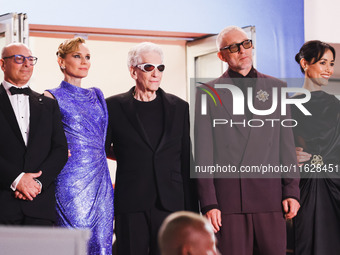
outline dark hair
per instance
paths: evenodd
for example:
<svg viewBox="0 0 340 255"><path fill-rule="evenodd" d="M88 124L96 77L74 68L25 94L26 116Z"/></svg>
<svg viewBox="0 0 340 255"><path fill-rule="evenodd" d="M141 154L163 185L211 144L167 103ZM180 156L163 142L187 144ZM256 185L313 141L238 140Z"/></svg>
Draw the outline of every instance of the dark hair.
<svg viewBox="0 0 340 255"><path fill-rule="evenodd" d="M333 54L334 60L336 55L335 50L332 46L324 42L322 42L318 40L311 40L313 41L308 41L304 43L299 52L299 53L296 54L295 59L298 64L300 64L300 68L303 74L305 72L300 63L300 59L304 58L308 63L313 64L319 61L322 57L327 49L331 50Z"/></svg>

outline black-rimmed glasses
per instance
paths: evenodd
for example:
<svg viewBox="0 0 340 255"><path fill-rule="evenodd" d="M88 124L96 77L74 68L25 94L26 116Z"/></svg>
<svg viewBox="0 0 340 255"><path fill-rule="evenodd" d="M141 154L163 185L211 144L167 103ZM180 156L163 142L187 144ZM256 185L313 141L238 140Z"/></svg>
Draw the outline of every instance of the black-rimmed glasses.
<svg viewBox="0 0 340 255"><path fill-rule="evenodd" d="M247 39L247 40L242 41L244 42L234 44L221 48L220 51L224 50L229 49L229 50L231 53L235 53L240 51L240 46L242 45L244 49L248 49L252 47L252 41L251 39Z"/></svg>
<svg viewBox="0 0 340 255"><path fill-rule="evenodd" d="M150 72L154 70L156 68L159 70L157 71L163 72L165 70L165 66L164 64L156 65L148 63L144 63L146 64L141 64L137 65L138 68L145 72Z"/></svg>
<svg viewBox="0 0 340 255"><path fill-rule="evenodd" d="M17 55L14 55L2 58L5 59L14 58L15 63L19 64L23 64L25 61L26 59L30 65L35 65L37 63L37 59L39 58L31 56L25 57L26 56L15 54Z"/></svg>

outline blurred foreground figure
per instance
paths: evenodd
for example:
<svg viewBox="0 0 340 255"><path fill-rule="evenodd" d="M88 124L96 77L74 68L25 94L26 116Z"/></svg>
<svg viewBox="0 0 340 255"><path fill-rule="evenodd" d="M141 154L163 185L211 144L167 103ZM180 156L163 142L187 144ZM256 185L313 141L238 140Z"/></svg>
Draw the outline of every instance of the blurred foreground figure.
<svg viewBox="0 0 340 255"><path fill-rule="evenodd" d="M160 249L162 255L215 255L219 254L216 248L216 244L214 232L211 223L205 218L195 213L180 211L172 214L165 219L160 229L158 237Z"/></svg>

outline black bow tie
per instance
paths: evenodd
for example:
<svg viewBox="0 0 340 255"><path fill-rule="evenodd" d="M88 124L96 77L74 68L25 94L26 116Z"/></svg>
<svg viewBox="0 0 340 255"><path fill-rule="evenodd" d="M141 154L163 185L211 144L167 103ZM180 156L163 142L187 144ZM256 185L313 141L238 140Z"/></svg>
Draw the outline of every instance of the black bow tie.
<svg viewBox="0 0 340 255"><path fill-rule="evenodd" d="M11 86L13 87L9 88L9 90L13 96L14 95L17 94L21 94L30 95L31 91L32 90L28 87L24 88L18 88Z"/></svg>

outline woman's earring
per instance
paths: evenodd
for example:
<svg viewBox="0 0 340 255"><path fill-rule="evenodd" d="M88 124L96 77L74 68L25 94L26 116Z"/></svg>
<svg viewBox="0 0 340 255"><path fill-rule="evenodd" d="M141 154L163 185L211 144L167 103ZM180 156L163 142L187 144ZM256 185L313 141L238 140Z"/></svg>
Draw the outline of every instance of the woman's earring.
<svg viewBox="0 0 340 255"><path fill-rule="evenodd" d="M61 66L61 69L65 69L65 66Z"/></svg>
<svg viewBox="0 0 340 255"><path fill-rule="evenodd" d="M304 71L307 71L308 68L306 67L305 66Z"/></svg>

